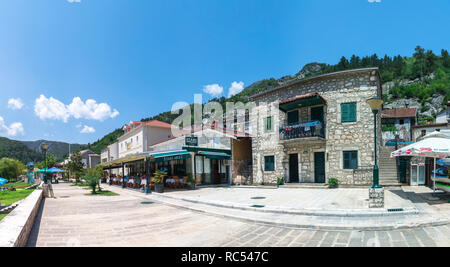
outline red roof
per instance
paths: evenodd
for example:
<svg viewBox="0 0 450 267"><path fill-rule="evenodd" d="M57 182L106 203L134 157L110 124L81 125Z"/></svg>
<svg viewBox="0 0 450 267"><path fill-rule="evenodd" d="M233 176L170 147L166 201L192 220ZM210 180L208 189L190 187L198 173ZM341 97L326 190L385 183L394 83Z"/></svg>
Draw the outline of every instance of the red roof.
<svg viewBox="0 0 450 267"><path fill-rule="evenodd" d="M397 109L386 109L382 111L382 118L405 118L416 117L417 111L417 109L415 108L399 108Z"/></svg>
<svg viewBox="0 0 450 267"><path fill-rule="evenodd" d="M161 141L151 145L155 145L163 143L186 135L205 130L209 129L224 133L224 134L231 135L237 137L249 137L249 135L248 133L238 132L239 131L226 130L222 128L206 127L198 127L198 128L190 130L180 130L181 132L185 132L184 133L178 136L173 136L162 141Z"/></svg>
<svg viewBox="0 0 450 267"><path fill-rule="evenodd" d="M125 129L130 130L131 128L131 124L135 126L136 127L140 125L145 125L157 127L170 128L172 128L172 125L167 123L156 120L152 120L152 121L143 122L137 121L131 121L131 123L125 127L127 128Z"/></svg>
<svg viewBox="0 0 450 267"><path fill-rule="evenodd" d="M300 95L290 98L280 101L279 105L289 103L300 99L304 99L313 97L318 96L326 103L327 102L319 93L315 92L311 93L305 94L304 95Z"/></svg>

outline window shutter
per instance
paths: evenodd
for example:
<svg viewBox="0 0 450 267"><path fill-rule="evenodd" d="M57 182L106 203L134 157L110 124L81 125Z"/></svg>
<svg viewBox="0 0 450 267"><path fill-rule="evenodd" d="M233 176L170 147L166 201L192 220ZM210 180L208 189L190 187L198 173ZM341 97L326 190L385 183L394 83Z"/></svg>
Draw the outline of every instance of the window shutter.
<svg viewBox="0 0 450 267"><path fill-rule="evenodd" d="M341 122L347 122L349 118L349 114L348 105L346 104L341 104Z"/></svg>
<svg viewBox="0 0 450 267"><path fill-rule="evenodd" d="M343 103L345 104L341 104L341 122L356 122L356 103Z"/></svg>
<svg viewBox="0 0 450 267"><path fill-rule="evenodd" d="M349 121L354 122L356 122L356 103L350 103L349 106Z"/></svg>
<svg viewBox="0 0 450 267"><path fill-rule="evenodd" d="M267 131L271 131L272 129L272 117L267 117L265 121L265 130Z"/></svg>
<svg viewBox="0 0 450 267"><path fill-rule="evenodd" d="M348 152L344 152L343 154L344 158L344 163L343 161L344 165L343 163L344 166L344 169L349 169L350 167L350 159L349 154Z"/></svg>
<svg viewBox="0 0 450 267"><path fill-rule="evenodd" d="M354 169L357 169L358 167L358 162L357 151L353 151L351 152L352 160L351 158L352 166L350 166Z"/></svg>

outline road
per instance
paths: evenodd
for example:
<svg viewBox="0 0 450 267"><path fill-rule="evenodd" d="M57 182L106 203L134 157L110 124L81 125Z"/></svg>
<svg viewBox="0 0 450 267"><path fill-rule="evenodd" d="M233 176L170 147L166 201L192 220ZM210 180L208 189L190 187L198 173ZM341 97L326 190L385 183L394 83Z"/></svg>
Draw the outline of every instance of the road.
<svg viewBox="0 0 450 267"><path fill-rule="evenodd" d="M450 225L422 228L387 231L323 231L283 228L266 225L254 224L168 206L150 201L140 196L127 194L116 196L88 196L89 191L76 186L63 183L54 185L55 199L46 199L43 203L38 214L28 242L28 246L182 246L207 247L211 246L254 247L266 246L323 247L339 247L378 246L389 247L450 246Z"/></svg>

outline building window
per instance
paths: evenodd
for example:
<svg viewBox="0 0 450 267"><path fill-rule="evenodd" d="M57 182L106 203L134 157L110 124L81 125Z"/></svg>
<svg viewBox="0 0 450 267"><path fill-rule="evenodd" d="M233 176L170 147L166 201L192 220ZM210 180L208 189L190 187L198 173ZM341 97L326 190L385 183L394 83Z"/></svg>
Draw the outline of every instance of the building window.
<svg viewBox="0 0 450 267"><path fill-rule="evenodd" d="M425 136L427 132L426 130L421 130L421 136Z"/></svg>
<svg viewBox="0 0 450 267"><path fill-rule="evenodd" d="M265 165L264 170L267 171L274 171L275 169L275 165L274 156L265 156Z"/></svg>
<svg viewBox="0 0 450 267"><path fill-rule="evenodd" d="M356 151L344 151L343 154L343 168L346 169L357 169L358 167L358 152Z"/></svg>
<svg viewBox="0 0 450 267"><path fill-rule="evenodd" d="M271 117L267 117L265 121L265 131L268 132L272 131L272 117L270 116Z"/></svg>
<svg viewBox="0 0 450 267"><path fill-rule="evenodd" d="M352 102L354 103L345 103L341 104L341 121L342 123L347 122L356 122L356 102Z"/></svg>
<svg viewBox="0 0 450 267"><path fill-rule="evenodd" d="M136 143L138 143L138 139L139 140L137 135L136 139Z"/></svg>
<svg viewBox="0 0 450 267"><path fill-rule="evenodd" d="M402 125L404 125L404 120L400 120L399 124Z"/></svg>

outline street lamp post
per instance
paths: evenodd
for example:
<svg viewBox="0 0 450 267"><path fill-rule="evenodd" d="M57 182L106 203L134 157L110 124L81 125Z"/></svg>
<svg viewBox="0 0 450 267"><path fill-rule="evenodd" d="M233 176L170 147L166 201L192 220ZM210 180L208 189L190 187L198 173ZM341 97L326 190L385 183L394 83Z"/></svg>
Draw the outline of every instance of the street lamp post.
<svg viewBox="0 0 450 267"><path fill-rule="evenodd" d="M45 168L44 177L44 184L48 184L47 173L48 166L47 159L47 151L49 146L47 145L49 144L42 144L42 146L41 147L44 152L45 162L45 166L44 170Z"/></svg>
<svg viewBox="0 0 450 267"><path fill-rule="evenodd" d="M377 159L377 116L381 107L383 103L382 99L378 97L374 97L367 100L367 103L371 108L374 115L374 156L373 179L373 184L369 191L369 208L380 208L384 207L384 190L379 184L379 169Z"/></svg>
<svg viewBox="0 0 450 267"><path fill-rule="evenodd" d="M367 100L367 102L371 108L374 115L374 158L373 179L373 183L372 188L382 188L379 184L379 169L377 161L377 114L378 114L382 104L383 104L383 100L381 98L377 97L373 97L373 98Z"/></svg>

